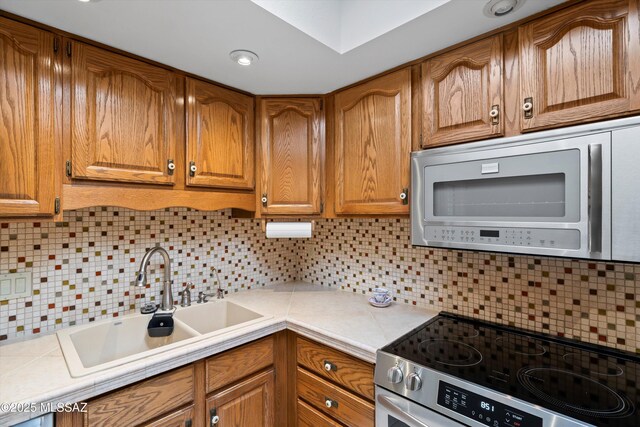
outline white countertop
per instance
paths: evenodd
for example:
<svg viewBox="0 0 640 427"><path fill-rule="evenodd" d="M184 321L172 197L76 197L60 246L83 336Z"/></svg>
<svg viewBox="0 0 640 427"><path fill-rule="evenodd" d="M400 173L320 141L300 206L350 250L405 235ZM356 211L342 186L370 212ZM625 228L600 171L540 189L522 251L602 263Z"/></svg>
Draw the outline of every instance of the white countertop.
<svg viewBox="0 0 640 427"><path fill-rule="evenodd" d="M293 282L269 287L240 292L225 296L229 300L271 318L219 335L103 371L78 378L71 377L55 334L0 346L0 404L13 403L35 403L39 409L41 403L80 402L109 391L229 349L284 329L288 329L374 364L376 350L435 316L437 312L394 303L389 308L376 308L369 305L366 296L301 282ZM39 412L8 412L0 405L0 425L11 425L39 415Z"/></svg>

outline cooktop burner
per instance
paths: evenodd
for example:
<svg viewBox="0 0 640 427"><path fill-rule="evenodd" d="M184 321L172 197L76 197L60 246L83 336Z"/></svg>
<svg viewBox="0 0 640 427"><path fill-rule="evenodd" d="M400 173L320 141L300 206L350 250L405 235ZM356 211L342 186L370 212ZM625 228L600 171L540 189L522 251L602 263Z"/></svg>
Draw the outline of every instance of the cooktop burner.
<svg viewBox="0 0 640 427"><path fill-rule="evenodd" d="M445 314L442 314L385 347L381 351L424 367L492 390L597 426L636 427L640 424L640 358L630 353L619 352L599 346L588 345L565 339L539 335L520 330Z"/></svg>

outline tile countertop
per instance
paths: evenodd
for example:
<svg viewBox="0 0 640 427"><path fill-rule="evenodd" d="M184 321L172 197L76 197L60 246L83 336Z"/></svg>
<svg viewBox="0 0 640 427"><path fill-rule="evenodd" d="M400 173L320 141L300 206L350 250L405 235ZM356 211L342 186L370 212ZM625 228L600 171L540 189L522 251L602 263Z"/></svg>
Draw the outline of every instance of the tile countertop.
<svg viewBox="0 0 640 427"><path fill-rule="evenodd" d="M395 304L383 309L370 306L365 296L301 282L292 282L226 295L227 299L271 318L232 331L93 374L77 378L71 378L55 334L0 346L0 425L11 425L39 415L41 404L80 402L109 391L229 349L284 329L288 329L374 364L376 350L433 317L438 313L401 304ZM37 408L34 412L7 412L6 403L30 403Z"/></svg>

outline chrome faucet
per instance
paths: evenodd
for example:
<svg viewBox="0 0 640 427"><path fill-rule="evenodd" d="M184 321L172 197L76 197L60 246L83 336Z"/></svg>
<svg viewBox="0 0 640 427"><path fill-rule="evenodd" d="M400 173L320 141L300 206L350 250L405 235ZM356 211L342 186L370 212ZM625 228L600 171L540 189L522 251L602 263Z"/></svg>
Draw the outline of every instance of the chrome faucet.
<svg viewBox="0 0 640 427"><path fill-rule="evenodd" d="M166 250L159 246L156 246L146 252L142 260L141 265L136 278L136 286L145 286L147 282L147 266L151 258L155 253L159 253L163 258L164 263L163 294L160 306L160 311L168 311L173 309L173 298L171 286L171 261L169 255Z"/></svg>
<svg viewBox="0 0 640 427"><path fill-rule="evenodd" d="M215 274L216 279L218 283L218 288L216 289L216 293L217 299L224 299L224 291L221 286L221 282L218 273L217 268L213 267L211 267L211 269ZM210 274L210 277L213 278L213 274Z"/></svg>

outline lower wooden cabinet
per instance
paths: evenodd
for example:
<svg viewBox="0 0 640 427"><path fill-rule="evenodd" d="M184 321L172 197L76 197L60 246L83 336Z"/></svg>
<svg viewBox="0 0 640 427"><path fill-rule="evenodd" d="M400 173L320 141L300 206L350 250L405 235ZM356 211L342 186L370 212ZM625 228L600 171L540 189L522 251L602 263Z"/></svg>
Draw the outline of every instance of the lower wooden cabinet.
<svg viewBox="0 0 640 427"><path fill-rule="evenodd" d="M273 369L253 376L235 385L216 393L207 399L207 412L209 416L210 425L217 427L232 427L241 426L270 427L275 425L274 414L275 373Z"/></svg>
<svg viewBox="0 0 640 427"><path fill-rule="evenodd" d="M57 413L56 426L61 427L107 426L152 427L273 427L277 426L322 427L374 427L373 365L289 331L282 331L272 335L105 394L89 400L85 413Z"/></svg>

